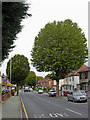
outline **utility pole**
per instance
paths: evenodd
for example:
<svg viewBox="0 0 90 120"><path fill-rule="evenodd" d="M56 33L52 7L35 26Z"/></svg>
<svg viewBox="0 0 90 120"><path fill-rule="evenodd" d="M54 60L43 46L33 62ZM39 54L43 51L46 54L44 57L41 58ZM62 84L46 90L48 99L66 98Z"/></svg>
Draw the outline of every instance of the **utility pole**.
<svg viewBox="0 0 90 120"><path fill-rule="evenodd" d="M11 82L11 69L12 63L12 59L11 57L10 64L10 84Z"/></svg>

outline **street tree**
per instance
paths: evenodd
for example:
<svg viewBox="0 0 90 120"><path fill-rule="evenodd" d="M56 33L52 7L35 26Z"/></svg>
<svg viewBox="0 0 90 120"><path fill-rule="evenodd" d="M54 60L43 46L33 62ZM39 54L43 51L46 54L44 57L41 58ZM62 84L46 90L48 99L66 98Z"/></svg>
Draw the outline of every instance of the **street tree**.
<svg viewBox="0 0 90 120"><path fill-rule="evenodd" d="M30 86L32 86L36 85L36 75L34 71L30 71L28 74L27 78L26 79L26 84Z"/></svg>
<svg viewBox="0 0 90 120"><path fill-rule="evenodd" d="M57 97L59 94L59 80L65 77L69 72L73 70L77 70L82 64L86 62L86 60L88 53L87 44L87 40L85 37L85 35L81 28L79 28L78 24L74 22L74 24L71 19L67 19L63 21L59 21L57 22L55 21L51 23L46 24L44 28L40 30L40 31L36 37L35 38L34 46L32 50L32 59L31 57L32 64L37 70L37 71L41 72L43 71L47 72L51 72L54 80L55 78L57 82Z"/></svg>
<svg viewBox="0 0 90 120"><path fill-rule="evenodd" d="M21 24L21 21L27 17L32 15L27 13L27 12L29 8L29 5L24 2L2 2L2 60L6 59L8 57L9 53L10 52L11 52L14 47L15 47L14 42L17 38L16 36L20 31L21 33L21 31L23 27Z"/></svg>
<svg viewBox="0 0 90 120"><path fill-rule="evenodd" d="M11 83L17 84L17 89L18 87L20 82L20 85L22 81L23 82L26 78L28 74L30 69L29 64L27 57L23 56L25 55L20 55L18 54L16 55L9 60L7 64L6 72L8 76L9 80L10 78L10 73L11 75ZM17 90L17 96L18 94L18 88Z"/></svg>
<svg viewBox="0 0 90 120"><path fill-rule="evenodd" d="M44 78L41 76L36 76L36 82L42 79Z"/></svg>

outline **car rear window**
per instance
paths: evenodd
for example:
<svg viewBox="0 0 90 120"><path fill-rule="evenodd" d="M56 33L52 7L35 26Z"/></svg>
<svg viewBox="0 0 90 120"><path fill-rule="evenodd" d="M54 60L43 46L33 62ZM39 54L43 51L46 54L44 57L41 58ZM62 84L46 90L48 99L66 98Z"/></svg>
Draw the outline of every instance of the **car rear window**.
<svg viewBox="0 0 90 120"><path fill-rule="evenodd" d="M51 91L49 92L56 92L53 90Z"/></svg>

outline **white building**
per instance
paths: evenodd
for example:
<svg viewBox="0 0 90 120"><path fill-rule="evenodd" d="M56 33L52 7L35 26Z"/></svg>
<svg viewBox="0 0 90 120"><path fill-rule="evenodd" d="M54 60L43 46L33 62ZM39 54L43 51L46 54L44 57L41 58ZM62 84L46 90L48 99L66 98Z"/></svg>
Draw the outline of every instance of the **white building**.
<svg viewBox="0 0 90 120"><path fill-rule="evenodd" d="M73 90L77 89L77 87L79 83L79 73L78 75L77 71L72 71L72 72L68 74L66 78L64 79L64 83L61 88L62 90L62 95L67 96L68 93L73 91Z"/></svg>
<svg viewBox="0 0 90 120"><path fill-rule="evenodd" d="M68 80L67 90L71 90L72 91L76 89L77 89L77 85L79 84L79 74L78 76L76 71L72 71L69 75L68 73L67 81Z"/></svg>
<svg viewBox="0 0 90 120"><path fill-rule="evenodd" d="M59 90L61 90L61 87L64 83L64 79L60 79L59 82ZM55 79L54 81L54 87L58 86L57 85L57 83Z"/></svg>

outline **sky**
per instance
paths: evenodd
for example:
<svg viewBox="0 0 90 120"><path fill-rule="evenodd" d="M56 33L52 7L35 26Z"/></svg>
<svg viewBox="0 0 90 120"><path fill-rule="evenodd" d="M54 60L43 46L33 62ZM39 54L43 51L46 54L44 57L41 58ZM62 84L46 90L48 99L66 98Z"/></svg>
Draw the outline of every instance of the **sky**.
<svg viewBox="0 0 90 120"><path fill-rule="evenodd" d="M28 58L30 65L30 70L35 72L37 76L41 76L45 77L48 73L44 72L37 72L35 68L31 65L31 60L30 62L31 56L31 51L34 44L34 40L35 38L38 34L41 28L45 28L44 27L48 22L59 21L64 21L66 19L71 19L72 21L77 23L80 28L82 28L82 32L86 33L85 34L86 39L88 40L88 4L89 0L27 0L26 3L29 3L30 9L29 7L28 13L32 14L32 17L29 17L23 20L21 24L24 26L21 32L17 35L17 39L14 44L16 45L16 46L10 54L8 58L3 62L1 68L0 66L1 73L7 74L6 73L6 67L7 63L11 57L12 57L16 54L26 55L24 56Z"/></svg>

